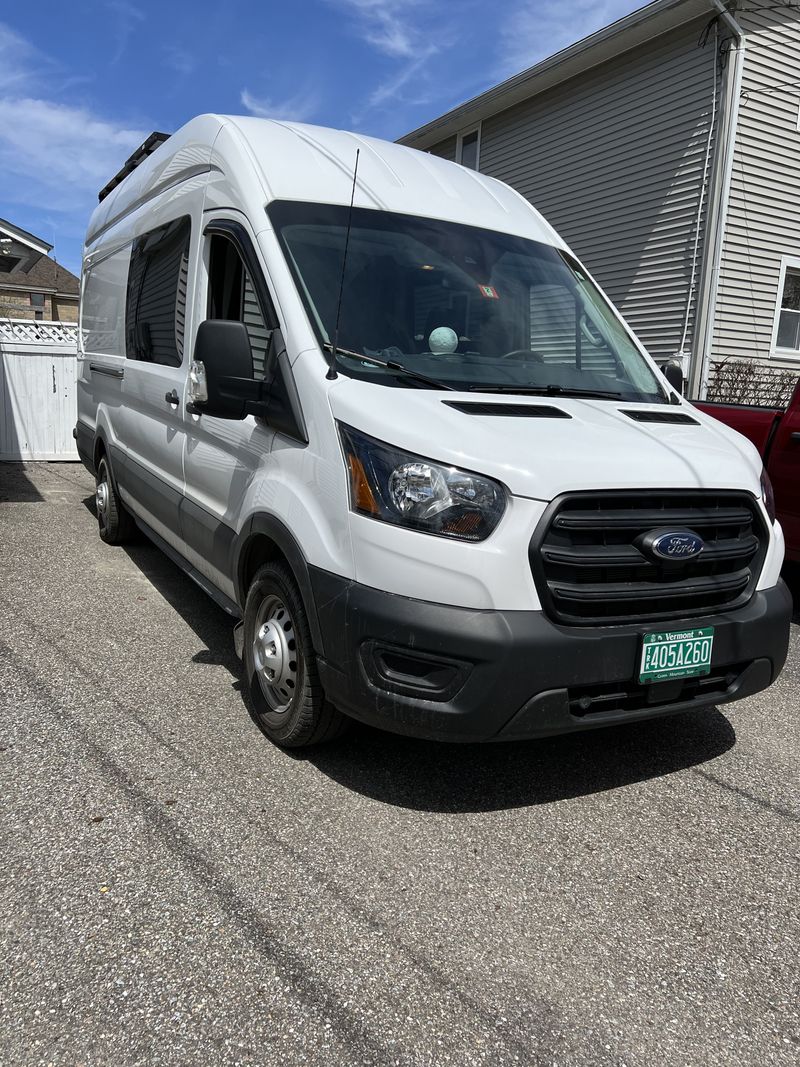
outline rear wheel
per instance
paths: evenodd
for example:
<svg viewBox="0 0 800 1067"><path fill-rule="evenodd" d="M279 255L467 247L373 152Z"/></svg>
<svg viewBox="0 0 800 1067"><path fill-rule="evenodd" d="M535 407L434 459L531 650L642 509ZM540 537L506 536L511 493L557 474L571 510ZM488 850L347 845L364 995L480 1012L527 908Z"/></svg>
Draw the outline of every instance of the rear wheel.
<svg viewBox="0 0 800 1067"><path fill-rule="evenodd" d="M271 740L284 747L298 748L329 741L343 732L348 722L326 699L320 682L306 614L296 583L287 565L274 561L265 564L256 572L248 592L244 615L244 663L250 698L258 725Z"/></svg>
<svg viewBox="0 0 800 1067"><path fill-rule="evenodd" d="M135 523L118 497L111 475L110 464L107 457L103 455L97 465L95 502L100 536L103 541L110 544L122 544L131 539L135 531Z"/></svg>

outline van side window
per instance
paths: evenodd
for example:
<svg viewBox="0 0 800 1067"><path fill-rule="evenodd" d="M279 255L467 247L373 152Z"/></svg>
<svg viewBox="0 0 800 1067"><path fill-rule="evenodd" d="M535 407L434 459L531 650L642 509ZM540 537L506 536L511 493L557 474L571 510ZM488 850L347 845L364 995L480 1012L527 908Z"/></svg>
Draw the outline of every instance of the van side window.
<svg viewBox="0 0 800 1067"><path fill-rule="evenodd" d="M80 316L83 348L83 352L112 355L122 357L126 355L125 340L125 312L126 286L131 253L131 245L127 245L101 259L93 260L90 266L84 266L83 290L80 306Z"/></svg>
<svg viewBox="0 0 800 1067"><path fill-rule="evenodd" d="M190 220L184 217L137 238L133 245L128 276L126 308L126 354L128 358L174 367L181 366L183 351L190 230Z"/></svg>
<svg viewBox="0 0 800 1067"><path fill-rule="evenodd" d="M265 379L267 349L271 332L267 324L250 276L235 245L223 235L213 234L210 240L209 285L207 318L212 319L226 319L244 322L250 339L255 379Z"/></svg>

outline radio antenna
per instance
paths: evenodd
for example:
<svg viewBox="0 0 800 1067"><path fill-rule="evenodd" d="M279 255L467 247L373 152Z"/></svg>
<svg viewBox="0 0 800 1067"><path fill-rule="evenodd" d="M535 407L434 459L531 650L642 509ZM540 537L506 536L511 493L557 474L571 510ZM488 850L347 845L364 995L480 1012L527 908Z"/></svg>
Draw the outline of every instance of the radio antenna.
<svg viewBox="0 0 800 1067"><path fill-rule="evenodd" d="M338 347L338 337L347 259L352 219L352 215L360 150L357 148L356 152L350 203L349 208L344 250L333 341L331 348L328 371L325 377L329 380L335 380L338 376L336 366Z"/></svg>

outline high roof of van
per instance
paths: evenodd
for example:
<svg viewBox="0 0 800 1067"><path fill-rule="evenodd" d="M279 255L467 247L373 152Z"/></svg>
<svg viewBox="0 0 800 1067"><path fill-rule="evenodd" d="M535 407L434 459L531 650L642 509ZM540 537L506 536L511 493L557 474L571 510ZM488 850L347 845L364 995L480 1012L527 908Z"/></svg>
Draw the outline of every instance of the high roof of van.
<svg viewBox="0 0 800 1067"><path fill-rule="evenodd" d="M400 145L359 134L317 126L241 116L202 115L190 121L156 149L101 201L93 214L87 231L87 245L119 220L169 190L207 175L214 186L213 207L234 207L255 218L269 201L281 199L349 205L357 150L359 154L355 206L455 221L511 233L563 246L554 231L520 195L501 182L435 156Z"/></svg>

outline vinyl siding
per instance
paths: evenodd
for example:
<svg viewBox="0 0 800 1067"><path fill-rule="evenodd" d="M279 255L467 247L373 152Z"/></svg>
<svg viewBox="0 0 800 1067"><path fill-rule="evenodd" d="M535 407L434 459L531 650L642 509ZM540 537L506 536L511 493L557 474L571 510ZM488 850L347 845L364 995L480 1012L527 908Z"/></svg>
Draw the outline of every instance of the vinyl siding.
<svg viewBox="0 0 800 1067"><path fill-rule="evenodd" d="M800 15L773 9L756 12L749 7L736 15L746 34L746 53L730 194L716 308L711 358L712 363L729 358L755 358L772 369L793 368L800 373L800 358L770 356L782 256L800 257L800 132L797 127L800 95L797 85L800 66ZM790 81L795 86L764 93L766 88Z"/></svg>
<svg viewBox="0 0 800 1067"><path fill-rule="evenodd" d="M270 335L266 327L257 297L248 273L245 269L244 276L243 308L242 319L246 327L250 340L253 359L254 375L257 379L264 379L266 369L266 356Z"/></svg>
<svg viewBox="0 0 800 1067"><path fill-rule="evenodd" d="M719 89L713 35L704 49L698 45L707 17L649 42L512 108L484 120L481 133L480 170L511 184L535 205L575 251L617 305L655 358L670 358L679 349L690 286L693 247L715 83ZM450 141L434 147L435 154L448 155ZM693 306L686 348L691 348Z"/></svg>
<svg viewBox="0 0 800 1067"><path fill-rule="evenodd" d="M452 162L456 162L457 144L457 137L452 137L434 146L430 149L431 153Z"/></svg>

